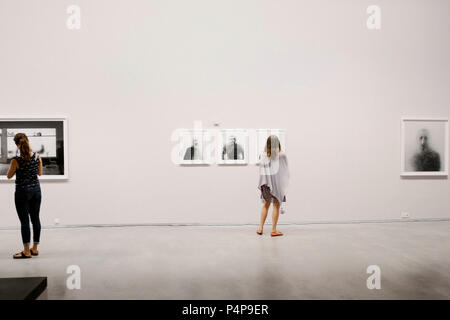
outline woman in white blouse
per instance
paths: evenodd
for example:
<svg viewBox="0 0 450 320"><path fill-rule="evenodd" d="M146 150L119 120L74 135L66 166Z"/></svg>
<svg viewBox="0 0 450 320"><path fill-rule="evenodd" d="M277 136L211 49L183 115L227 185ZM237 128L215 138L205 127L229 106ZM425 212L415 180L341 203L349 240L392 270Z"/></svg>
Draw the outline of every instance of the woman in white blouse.
<svg viewBox="0 0 450 320"><path fill-rule="evenodd" d="M289 181L289 172L287 158L285 154L281 150L281 145L277 136L272 135L267 138L265 150L261 156L260 163L260 174L258 188L261 192L261 198L263 202L261 213L260 225L257 234L262 235L265 221L267 217L269 208L271 203L273 204L272 229L271 236L281 236L284 234L277 230L277 226L280 210L280 203L286 201L286 194Z"/></svg>

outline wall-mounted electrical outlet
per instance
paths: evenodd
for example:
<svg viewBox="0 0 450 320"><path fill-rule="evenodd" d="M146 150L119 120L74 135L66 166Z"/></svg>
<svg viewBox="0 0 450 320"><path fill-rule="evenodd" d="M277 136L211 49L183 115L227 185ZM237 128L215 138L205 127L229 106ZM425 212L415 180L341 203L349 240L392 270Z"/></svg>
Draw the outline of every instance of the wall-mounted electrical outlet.
<svg viewBox="0 0 450 320"><path fill-rule="evenodd" d="M406 218L410 218L410 216L409 212L402 212L401 214L401 218L406 219Z"/></svg>
<svg viewBox="0 0 450 320"><path fill-rule="evenodd" d="M54 224L57 225L59 225L60 222L58 218L55 218L54 220Z"/></svg>

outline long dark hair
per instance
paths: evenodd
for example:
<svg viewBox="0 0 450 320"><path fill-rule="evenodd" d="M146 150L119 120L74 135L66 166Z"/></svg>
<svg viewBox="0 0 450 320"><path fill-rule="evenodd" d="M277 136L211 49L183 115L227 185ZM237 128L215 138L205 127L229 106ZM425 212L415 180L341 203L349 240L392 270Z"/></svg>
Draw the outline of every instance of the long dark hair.
<svg viewBox="0 0 450 320"><path fill-rule="evenodd" d="M265 150L268 158L270 158L272 154L272 151L276 151L277 148L279 153L281 150L281 145L279 140L277 136L276 135L272 135L267 138Z"/></svg>
<svg viewBox="0 0 450 320"><path fill-rule="evenodd" d="M30 162L31 158L30 154L31 150L29 143L28 137L23 133L17 133L14 138L14 141L20 151L20 155L25 161L25 163Z"/></svg>

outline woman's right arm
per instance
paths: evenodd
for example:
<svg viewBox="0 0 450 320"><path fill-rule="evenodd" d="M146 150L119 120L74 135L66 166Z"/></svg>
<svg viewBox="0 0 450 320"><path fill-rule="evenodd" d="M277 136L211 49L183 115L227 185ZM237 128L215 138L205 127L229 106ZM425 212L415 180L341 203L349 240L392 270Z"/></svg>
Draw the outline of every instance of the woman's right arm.
<svg viewBox="0 0 450 320"><path fill-rule="evenodd" d="M10 165L7 175L7 178L10 179L14 176L18 167L18 164L16 160L14 159L12 159Z"/></svg>

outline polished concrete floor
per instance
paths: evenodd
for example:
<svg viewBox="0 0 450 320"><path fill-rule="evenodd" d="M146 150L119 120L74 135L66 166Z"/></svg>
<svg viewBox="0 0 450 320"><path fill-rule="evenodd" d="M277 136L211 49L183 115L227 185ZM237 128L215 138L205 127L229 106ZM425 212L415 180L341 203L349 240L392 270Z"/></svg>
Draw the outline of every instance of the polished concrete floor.
<svg viewBox="0 0 450 320"><path fill-rule="evenodd" d="M279 226L286 236L272 239L266 229L263 236L256 236L255 226L226 227L222 226L172 227L168 226L44 229L40 256L25 260L13 260L10 255L19 249L20 241L18 230L0 230L2 242L0 249L0 277L48 276L48 287L40 299L450 299L450 222L438 222L407 222L368 224L339 224L291 225ZM78 265L81 269L81 290L70 290L66 288L67 270L68 265ZM381 290L369 290L365 284L369 275L365 272L369 265L378 265L381 270Z"/></svg>

